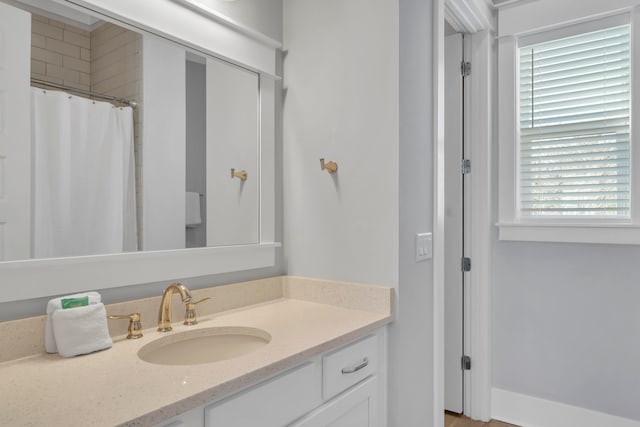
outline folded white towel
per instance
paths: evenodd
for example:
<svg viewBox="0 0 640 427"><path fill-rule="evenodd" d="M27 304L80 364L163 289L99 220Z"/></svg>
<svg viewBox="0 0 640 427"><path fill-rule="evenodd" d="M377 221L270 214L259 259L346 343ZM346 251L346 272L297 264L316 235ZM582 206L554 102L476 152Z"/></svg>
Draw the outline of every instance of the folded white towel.
<svg viewBox="0 0 640 427"><path fill-rule="evenodd" d="M185 199L185 223L186 227L193 227L197 226L201 224L200 205L200 194L196 192L186 192Z"/></svg>
<svg viewBox="0 0 640 427"><path fill-rule="evenodd" d="M82 298L87 296L89 300L89 305L96 304L101 302L101 295L97 292L85 292L61 297L53 299L48 302L46 311L47 317L45 327L45 348L47 353L56 353L58 352L53 332L52 313L62 308L62 299L75 298Z"/></svg>
<svg viewBox="0 0 640 427"><path fill-rule="evenodd" d="M59 354L64 357L72 357L78 355L85 354L108 348L110 348L113 344L108 330L106 312L104 304L99 303L86 306L57 310L52 313L53 329L56 342Z"/></svg>

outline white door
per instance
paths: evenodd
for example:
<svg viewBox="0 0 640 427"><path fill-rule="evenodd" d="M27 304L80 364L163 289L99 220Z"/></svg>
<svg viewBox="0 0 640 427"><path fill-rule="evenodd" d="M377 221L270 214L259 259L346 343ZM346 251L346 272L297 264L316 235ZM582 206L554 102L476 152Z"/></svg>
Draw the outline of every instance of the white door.
<svg viewBox="0 0 640 427"><path fill-rule="evenodd" d="M463 39L461 33L445 37L445 213L445 410L458 413L463 413L463 372L461 366L461 358L463 354L463 274L461 266L464 236L463 229L463 176L461 172L461 163L463 156L463 82L461 68L463 57Z"/></svg>
<svg viewBox="0 0 640 427"><path fill-rule="evenodd" d="M0 2L0 261L27 259L31 257L31 168L30 105L30 62L31 18L30 14Z"/></svg>
<svg viewBox="0 0 640 427"><path fill-rule="evenodd" d="M258 243L259 223L259 118L259 77L256 73L214 60L207 59L207 121L206 125L207 189L206 207L207 215L207 246L219 246ZM242 171L247 172L246 180L231 177L231 168L237 172Z"/></svg>

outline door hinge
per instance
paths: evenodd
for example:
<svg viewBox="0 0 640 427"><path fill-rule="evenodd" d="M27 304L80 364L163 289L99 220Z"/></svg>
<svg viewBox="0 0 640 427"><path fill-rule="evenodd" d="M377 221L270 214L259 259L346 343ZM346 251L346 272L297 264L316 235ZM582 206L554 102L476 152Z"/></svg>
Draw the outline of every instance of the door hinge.
<svg viewBox="0 0 640 427"><path fill-rule="evenodd" d="M461 66L461 75L464 77L470 76L471 72L471 63L466 61L462 61Z"/></svg>
<svg viewBox="0 0 640 427"><path fill-rule="evenodd" d="M463 257L461 260L461 268L463 272L467 272L471 271L471 259L468 257Z"/></svg>
<svg viewBox="0 0 640 427"><path fill-rule="evenodd" d="M462 159L461 162L461 172L463 175L468 174L471 172L471 160L469 159Z"/></svg>
<svg viewBox="0 0 640 427"><path fill-rule="evenodd" d="M470 370L471 368L471 360L470 356L464 355L461 358L461 369L464 370Z"/></svg>

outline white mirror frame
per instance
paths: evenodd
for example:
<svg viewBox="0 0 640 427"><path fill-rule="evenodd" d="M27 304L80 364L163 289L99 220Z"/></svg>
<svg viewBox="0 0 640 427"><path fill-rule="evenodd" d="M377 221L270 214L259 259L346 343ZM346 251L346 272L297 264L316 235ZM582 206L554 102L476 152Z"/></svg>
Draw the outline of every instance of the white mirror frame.
<svg viewBox="0 0 640 427"><path fill-rule="evenodd" d="M146 2L136 2L128 0L53 0L58 3L100 16L106 20L140 31L147 32L180 44L192 50L247 68L260 74L260 244L247 245L139 252L92 256L0 262L0 278L4 286L0 294L0 303L82 291L90 289L103 289L268 267L275 265L275 250L281 244L275 241L275 81L279 79L276 75L276 49L282 47L280 43L230 20L191 0L154 0L152 7Z"/></svg>

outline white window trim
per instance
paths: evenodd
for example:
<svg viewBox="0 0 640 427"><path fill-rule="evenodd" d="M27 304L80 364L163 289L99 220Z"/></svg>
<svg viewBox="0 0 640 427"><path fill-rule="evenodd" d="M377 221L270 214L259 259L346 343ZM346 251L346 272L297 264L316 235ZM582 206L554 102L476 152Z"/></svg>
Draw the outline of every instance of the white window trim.
<svg viewBox="0 0 640 427"><path fill-rule="evenodd" d="M558 18L558 22L540 22L538 28L532 26L530 21L525 25L527 15L533 11L523 8L520 18L523 24L523 33L501 33L498 39L498 112L499 116L498 135L499 152L498 165L498 226L499 240L551 242L599 243L610 244L640 244L640 178L640 135L640 131L636 132L632 125L640 123L640 72L640 54L635 47L640 45L640 6L636 6L637 2L630 2L627 7L610 11L602 10L597 13L587 7L594 14L589 16L579 15L582 11L576 10L575 16ZM632 158L631 171L632 177L631 194L632 202L630 219L523 218L519 216L518 203L518 143L519 139L517 97L519 83L517 65L518 42L524 39L531 39L533 34L561 30L577 24L588 30L589 22L605 18L612 19L623 13L627 13L631 25L632 77L632 90L631 117L632 133L631 146ZM513 20L516 10L509 10L508 18ZM541 0L538 4L542 9L548 0ZM587 0L586 3L595 3L591 0Z"/></svg>

